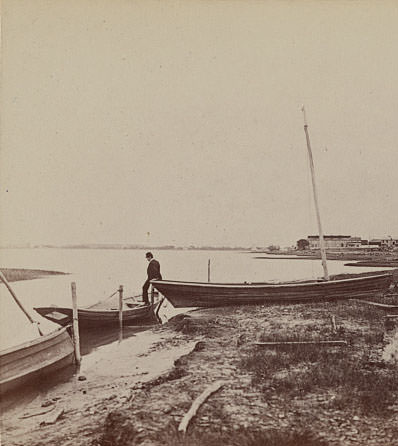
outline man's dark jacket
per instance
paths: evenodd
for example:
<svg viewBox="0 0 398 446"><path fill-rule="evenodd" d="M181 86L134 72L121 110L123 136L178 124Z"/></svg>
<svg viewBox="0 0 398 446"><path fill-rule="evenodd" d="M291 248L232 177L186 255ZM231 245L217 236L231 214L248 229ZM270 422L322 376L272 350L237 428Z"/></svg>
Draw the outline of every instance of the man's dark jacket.
<svg viewBox="0 0 398 446"><path fill-rule="evenodd" d="M148 280L157 279L161 280L162 278L160 271L160 265L158 261L154 259L152 259L149 264L147 269L148 279Z"/></svg>

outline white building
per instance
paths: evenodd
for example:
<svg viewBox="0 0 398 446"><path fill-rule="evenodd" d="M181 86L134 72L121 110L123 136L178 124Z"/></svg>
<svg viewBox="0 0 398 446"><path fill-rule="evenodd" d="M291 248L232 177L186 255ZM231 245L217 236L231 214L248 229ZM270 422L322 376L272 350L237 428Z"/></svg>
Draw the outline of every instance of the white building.
<svg viewBox="0 0 398 446"><path fill-rule="evenodd" d="M369 241L369 245L378 246L381 248L390 249L392 249L398 247L398 238L394 238L390 236L388 236L384 238L378 238L372 239Z"/></svg>
<svg viewBox="0 0 398 446"><path fill-rule="evenodd" d="M349 235L324 235L325 249L333 249L356 248L360 248L362 244L362 241L360 237L353 237ZM320 249L319 235L309 236L308 235L307 239L309 243L309 249Z"/></svg>

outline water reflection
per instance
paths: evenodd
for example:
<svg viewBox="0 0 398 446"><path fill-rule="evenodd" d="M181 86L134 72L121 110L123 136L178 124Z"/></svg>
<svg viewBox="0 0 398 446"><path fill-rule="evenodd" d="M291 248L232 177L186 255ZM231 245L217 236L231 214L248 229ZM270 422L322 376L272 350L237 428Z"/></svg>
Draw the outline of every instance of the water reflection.
<svg viewBox="0 0 398 446"><path fill-rule="evenodd" d="M152 322L142 323L139 327L130 326L126 326L121 329L118 327L111 327L107 328L102 327L99 329L93 328L80 331L80 343L81 355L84 357L100 347L115 342L120 342L134 336L159 324Z"/></svg>

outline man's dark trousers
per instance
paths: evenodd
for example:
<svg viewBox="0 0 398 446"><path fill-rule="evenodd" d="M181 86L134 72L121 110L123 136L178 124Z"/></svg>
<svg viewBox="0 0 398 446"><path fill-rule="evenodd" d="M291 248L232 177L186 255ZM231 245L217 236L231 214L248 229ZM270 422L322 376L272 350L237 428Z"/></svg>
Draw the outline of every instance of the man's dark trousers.
<svg viewBox="0 0 398 446"><path fill-rule="evenodd" d="M144 304L149 304L148 295L148 290L150 286L150 281L151 280L147 279L143 286L143 300Z"/></svg>

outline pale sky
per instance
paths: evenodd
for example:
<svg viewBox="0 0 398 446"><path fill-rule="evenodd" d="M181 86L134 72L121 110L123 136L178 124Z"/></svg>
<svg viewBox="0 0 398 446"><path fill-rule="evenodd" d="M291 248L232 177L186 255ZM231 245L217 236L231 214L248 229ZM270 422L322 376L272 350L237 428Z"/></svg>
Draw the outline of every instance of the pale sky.
<svg viewBox="0 0 398 446"><path fill-rule="evenodd" d="M89 0L2 0L1 150L0 233L2 243L114 243L246 245L290 244L302 237L316 232L301 106L305 103L314 157L324 233L369 236L398 235L398 1L259 1L215 0L211 1Z"/></svg>

